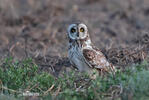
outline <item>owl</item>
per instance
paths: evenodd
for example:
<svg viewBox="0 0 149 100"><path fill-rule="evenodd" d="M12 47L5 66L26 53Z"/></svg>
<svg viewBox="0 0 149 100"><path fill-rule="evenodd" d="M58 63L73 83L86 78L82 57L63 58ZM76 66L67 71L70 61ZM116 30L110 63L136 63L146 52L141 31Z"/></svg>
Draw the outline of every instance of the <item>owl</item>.
<svg viewBox="0 0 149 100"><path fill-rule="evenodd" d="M72 65L76 67L79 71L84 72L86 72L91 73L93 68L99 71L100 72L115 72L115 67L107 61L106 57L105 57L101 51L92 44L88 31L88 29L86 25L82 23L74 23L68 26L67 33L69 41L68 52L68 57Z"/></svg>

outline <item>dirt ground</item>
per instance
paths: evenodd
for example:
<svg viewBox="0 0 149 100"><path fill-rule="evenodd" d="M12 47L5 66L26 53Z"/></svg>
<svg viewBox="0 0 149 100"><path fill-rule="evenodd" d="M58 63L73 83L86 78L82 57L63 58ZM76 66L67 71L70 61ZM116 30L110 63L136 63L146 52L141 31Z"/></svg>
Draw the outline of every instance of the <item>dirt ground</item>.
<svg viewBox="0 0 149 100"><path fill-rule="evenodd" d="M61 70L63 66L70 66L69 62L67 58L67 45L68 43L66 33L67 28L70 23L77 21L81 21L87 24L92 41L98 48L100 48L109 60L109 61L120 68L123 68L134 63L138 63L147 58L149 50L149 0L0 0L0 57L3 58L7 57L12 56L16 59L23 59L28 57L32 57L38 65L40 65L42 69L47 70L48 68L50 72L57 72Z"/></svg>

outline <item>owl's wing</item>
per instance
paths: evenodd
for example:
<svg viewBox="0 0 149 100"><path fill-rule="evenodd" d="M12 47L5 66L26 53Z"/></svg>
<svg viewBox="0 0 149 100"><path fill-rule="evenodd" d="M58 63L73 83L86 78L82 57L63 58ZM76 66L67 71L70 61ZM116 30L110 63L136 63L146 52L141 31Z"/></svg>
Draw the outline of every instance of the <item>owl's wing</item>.
<svg viewBox="0 0 149 100"><path fill-rule="evenodd" d="M83 51L83 55L86 61L93 67L99 69L104 69L110 66L110 64L105 57L101 51L92 49L84 49Z"/></svg>

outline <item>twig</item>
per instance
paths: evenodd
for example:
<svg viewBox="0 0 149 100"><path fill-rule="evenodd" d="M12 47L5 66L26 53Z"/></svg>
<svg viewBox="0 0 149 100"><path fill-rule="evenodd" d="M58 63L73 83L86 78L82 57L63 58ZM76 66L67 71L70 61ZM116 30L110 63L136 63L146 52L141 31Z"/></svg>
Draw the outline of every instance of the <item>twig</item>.
<svg viewBox="0 0 149 100"><path fill-rule="evenodd" d="M27 90L29 91L36 87L37 85L38 87L38 83L36 84Z"/></svg>
<svg viewBox="0 0 149 100"><path fill-rule="evenodd" d="M37 87L40 91L44 93L44 92L41 88Z"/></svg>
<svg viewBox="0 0 149 100"><path fill-rule="evenodd" d="M22 92L11 89L10 89L6 87L2 86L2 89L8 90L12 92L18 93L22 93Z"/></svg>
<svg viewBox="0 0 149 100"><path fill-rule="evenodd" d="M44 96L45 95L53 89L55 85L53 84L48 90L44 92Z"/></svg>
<svg viewBox="0 0 149 100"><path fill-rule="evenodd" d="M58 89L55 94L55 97L58 95L61 89L61 86L59 85Z"/></svg>

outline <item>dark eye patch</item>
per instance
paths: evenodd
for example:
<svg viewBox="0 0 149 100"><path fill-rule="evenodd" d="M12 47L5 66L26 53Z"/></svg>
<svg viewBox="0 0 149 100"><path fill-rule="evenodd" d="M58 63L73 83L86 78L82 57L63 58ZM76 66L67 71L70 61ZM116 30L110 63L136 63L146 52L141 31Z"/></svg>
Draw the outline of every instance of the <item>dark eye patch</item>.
<svg viewBox="0 0 149 100"><path fill-rule="evenodd" d="M75 28L71 28L71 33L77 32L76 31L76 29Z"/></svg>
<svg viewBox="0 0 149 100"><path fill-rule="evenodd" d="M80 28L80 32L84 32L86 30L83 28L84 27Z"/></svg>

